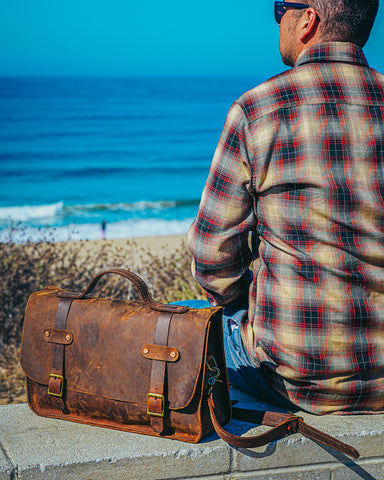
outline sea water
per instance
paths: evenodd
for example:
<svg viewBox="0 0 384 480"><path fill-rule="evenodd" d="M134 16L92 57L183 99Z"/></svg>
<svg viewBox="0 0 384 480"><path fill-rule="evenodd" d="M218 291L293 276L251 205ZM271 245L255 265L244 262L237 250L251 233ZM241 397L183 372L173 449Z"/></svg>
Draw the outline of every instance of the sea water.
<svg viewBox="0 0 384 480"><path fill-rule="evenodd" d="M37 241L47 239L58 241L101 238L101 223L106 221L106 238L117 238L186 233L196 213L215 148L229 108L236 98L262 81L254 78L163 78L0 78L0 241Z"/></svg>

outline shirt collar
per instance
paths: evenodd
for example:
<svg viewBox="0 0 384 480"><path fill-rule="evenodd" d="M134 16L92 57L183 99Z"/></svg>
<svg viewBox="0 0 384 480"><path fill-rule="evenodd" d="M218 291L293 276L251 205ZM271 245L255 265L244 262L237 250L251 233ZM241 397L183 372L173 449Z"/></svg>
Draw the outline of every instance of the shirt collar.
<svg viewBox="0 0 384 480"><path fill-rule="evenodd" d="M310 63L335 62L339 62L355 64L365 66L369 66L361 47L353 43L339 42L328 42L314 45L304 50L299 56L296 62L295 67Z"/></svg>

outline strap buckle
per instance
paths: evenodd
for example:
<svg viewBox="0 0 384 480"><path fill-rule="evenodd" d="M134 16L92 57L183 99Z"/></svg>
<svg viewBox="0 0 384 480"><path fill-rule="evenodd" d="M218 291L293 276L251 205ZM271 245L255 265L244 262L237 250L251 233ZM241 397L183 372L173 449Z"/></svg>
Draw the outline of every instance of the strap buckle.
<svg viewBox="0 0 384 480"><path fill-rule="evenodd" d="M291 411L287 412L292 416L304 422L304 418L300 416L297 415Z"/></svg>
<svg viewBox="0 0 384 480"><path fill-rule="evenodd" d="M165 405L165 397L162 395L152 393L148 393L147 396L148 403L147 406L147 414L158 417L164 417ZM150 398L159 399L160 399L162 403L161 406L161 413L154 412L150 411L149 400Z"/></svg>
<svg viewBox="0 0 384 480"><path fill-rule="evenodd" d="M62 398L63 392L64 381L64 377L62 375L54 374L49 374L49 378L51 378L55 380L60 380L60 393L55 393L50 391L49 386L49 382L48 385L48 393L49 395L57 397Z"/></svg>

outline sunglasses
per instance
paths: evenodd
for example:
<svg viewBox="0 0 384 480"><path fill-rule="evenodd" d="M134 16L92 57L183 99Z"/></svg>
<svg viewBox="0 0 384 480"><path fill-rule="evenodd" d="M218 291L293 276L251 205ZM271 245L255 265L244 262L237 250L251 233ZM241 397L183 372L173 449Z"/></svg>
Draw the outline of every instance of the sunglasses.
<svg viewBox="0 0 384 480"><path fill-rule="evenodd" d="M303 3L299 3L280 1L275 1L274 4L274 9L275 19L278 24L280 24L283 16L286 12L287 8L300 9L304 9L309 7L311 6Z"/></svg>

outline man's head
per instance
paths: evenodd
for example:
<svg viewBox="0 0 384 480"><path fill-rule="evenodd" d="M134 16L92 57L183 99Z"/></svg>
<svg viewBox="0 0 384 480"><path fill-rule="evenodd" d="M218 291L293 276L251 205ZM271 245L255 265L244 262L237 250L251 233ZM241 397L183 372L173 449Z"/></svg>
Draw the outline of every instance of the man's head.
<svg viewBox="0 0 384 480"><path fill-rule="evenodd" d="M364 46L368 39L378 10L379 0L307 0L308 8L289 8L289 1L285 3L286 13L282 16L280 26L280 37L279 44L283 62L288 65L293 66L300 52L312 44L328 41L336 41L349 42Z"/></svg>

